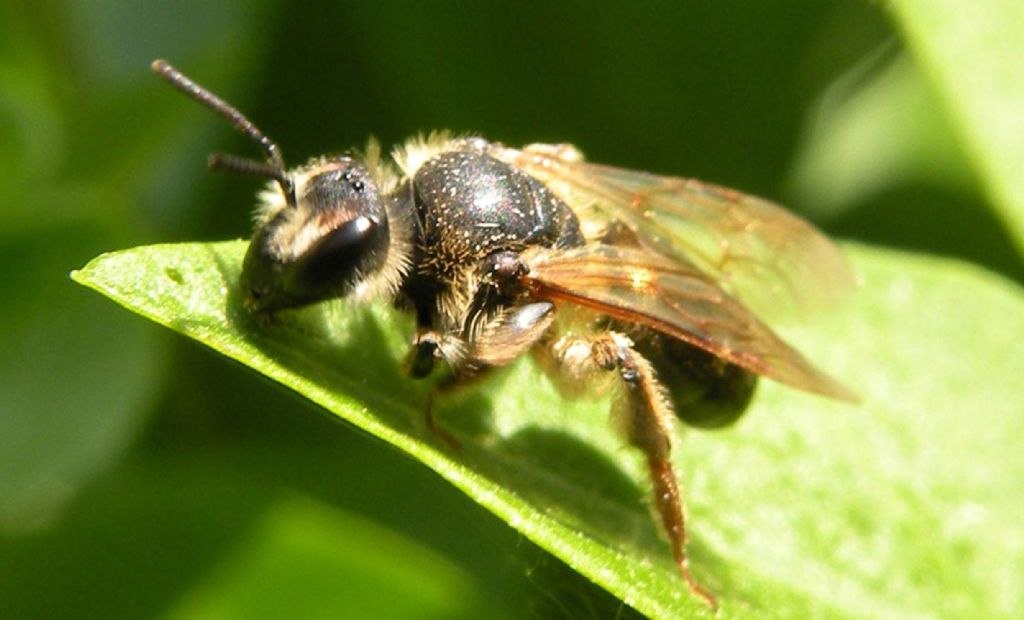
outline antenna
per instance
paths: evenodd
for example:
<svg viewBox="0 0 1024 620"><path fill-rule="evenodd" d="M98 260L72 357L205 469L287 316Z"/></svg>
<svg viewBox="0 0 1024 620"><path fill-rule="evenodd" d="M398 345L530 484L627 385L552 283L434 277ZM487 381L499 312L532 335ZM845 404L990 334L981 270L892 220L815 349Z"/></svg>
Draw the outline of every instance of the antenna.
<svg viewBox="0 0 1024 620"><path fill-rule="evenodd" d="M218 114L227 120L238 130L257 143L266 154L267 163L226 155L212 154L207 162L212 170L224 170L269 178L277 181L285 195L287 203L291 206L296 206L294 185L288 176L279 147L240 112L235 108L186 76L165 61L157 59L150 66L155 73L182 93Z"/></svg>

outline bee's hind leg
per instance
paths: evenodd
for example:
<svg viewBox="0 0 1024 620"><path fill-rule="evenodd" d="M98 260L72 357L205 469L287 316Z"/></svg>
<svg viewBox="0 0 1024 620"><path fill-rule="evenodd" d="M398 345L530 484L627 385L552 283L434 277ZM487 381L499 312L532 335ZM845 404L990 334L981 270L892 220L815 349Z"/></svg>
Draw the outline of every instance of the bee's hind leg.
<svg viewBox="0 0 1024 620"><path fill-rule="evenodd" d="M558 374L573 384L568 388L585 389L601 372L616 372L616 381L622 397L613 399L612 420L617 429L629 444L641 450L646 457L649 476L652 484L655 507L669 538L674 559L683 578L692 592L712 607L717 606L713 595L699 584L691 573L686 552L686 534L682 498L670 460L673 412L664 389L657 379L650 362L634 349L632 341L623 334L611 331L592 337L564 336L553 343L549 353L559 365Z"/></svg>

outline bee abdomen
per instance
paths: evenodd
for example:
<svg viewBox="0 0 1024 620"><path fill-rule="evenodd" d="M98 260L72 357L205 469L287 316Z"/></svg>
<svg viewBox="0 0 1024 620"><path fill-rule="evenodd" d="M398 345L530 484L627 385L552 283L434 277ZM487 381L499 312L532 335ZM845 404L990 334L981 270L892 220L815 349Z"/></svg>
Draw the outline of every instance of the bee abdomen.
<svg viewBox="0 0 1024 620"><path fill-rule="evenodd" d="M637 350L651 362L673 405L677 416L688 424L703 428L719 428L732 424L744 413L752 398L757 382L756 375L711 353L682 341L646 328L638 328L634 326L629 332Z"/></svg>

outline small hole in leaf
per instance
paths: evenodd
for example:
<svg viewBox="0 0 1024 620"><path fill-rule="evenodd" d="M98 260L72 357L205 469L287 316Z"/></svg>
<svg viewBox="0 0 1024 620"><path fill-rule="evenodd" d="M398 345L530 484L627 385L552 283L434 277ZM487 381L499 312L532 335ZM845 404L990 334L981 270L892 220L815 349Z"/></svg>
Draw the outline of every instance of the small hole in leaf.
<svg viewBox="0 0 1024 620"><path fill-rule="evenodd" d="M173 281L177 284L183 284L184 279L182 273L177 268L169 267L165 269L165 274Z"/></svg>

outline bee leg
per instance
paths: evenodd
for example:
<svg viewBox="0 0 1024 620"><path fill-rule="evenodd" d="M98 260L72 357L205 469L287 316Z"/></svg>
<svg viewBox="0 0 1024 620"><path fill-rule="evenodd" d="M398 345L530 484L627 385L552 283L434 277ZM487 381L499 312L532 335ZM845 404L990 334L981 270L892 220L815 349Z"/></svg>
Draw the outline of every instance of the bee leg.
<svg viewBox="0 0 1024 620"><path fill-rule="evenodd" d="M460 452L462 447L461 442L450 433L441 425L437 421L433 413L435 400L437 397L445 392L450 392L457 384L449 380L445 380L429 393L424 411L424 418L427 430L445 443L449 449L455 452Z"/></svg>
<svg viewBox="0 0 1024 620"><path fill-rule="evenodd" d="M499 313L479 330L472 340L470 354L467 364L472 367L500 367L512 362L531 348L544 337L555 318L555 306L551 302L541 301L512 307Z"/></svg>
<svg viewBox="0 0 1024 620"><path fill-rule="evenodd" d="M433 411L435 400L450 395L457 390L477 381L492 369L506 365L518 358L544 337L555 317L555 304L544 301L514 306L496 313L494 317L481 327L468 345L469 353L452 374L442 380L428 398L425 414L428 429L456 451L460 448L459 441L437 424Z"/></svg>
<svg viewBox="0 0 1024 620"><path fill-rule="evenodd" d="M433 372L436 361L443 356L442 337L432 330L424 329L414 336L411 346L403 362L403 371L412 378L422 379L428 376ZM435 395L440 387L432 391L428 396L424 409L424 420L427 430L432 434L438 437L453 450L458 451L461 447L458 440L437 423L433 413ZM450 381L451 377L444 381Z"/></svg>
<svg viewBox="0 0 1024 620"><path fill-rule="evenodd" d="M673 412L664 388L657 379L651 363L635 350L631 339L617 332L608 332L597 337L585 338L570 335L557 340L552 347L553 356L563 365L563 373L569 380L584 381L599 370L616 372L623 397L615 399L611 417L616 428L629 444L645 453L656 508L669 539L674 559L689 589L711 607L717 607L714 596L699 584L691 573L686 552L686 535L682 497L670 459Z"/></svg>
<svg viewBox="0 0 1024 620"><path fill-rule="evenodd" d="M439 346L438 339L435 333L431 331L424 331L416 334L411 347L404 359L402 366L404 373L415 379L422 379L430 375L434 368L435 362L439 355Z"/></svg>

